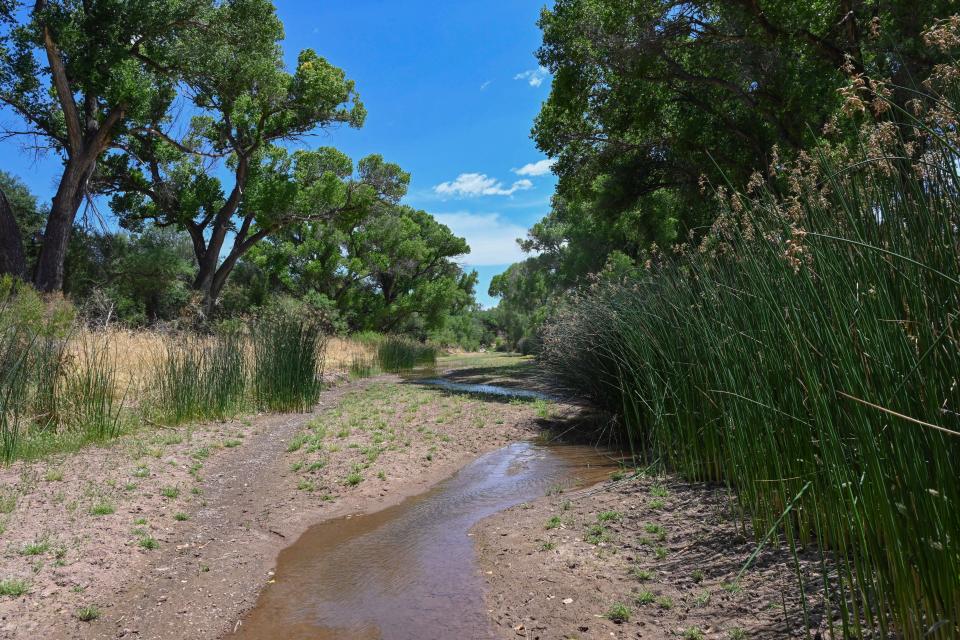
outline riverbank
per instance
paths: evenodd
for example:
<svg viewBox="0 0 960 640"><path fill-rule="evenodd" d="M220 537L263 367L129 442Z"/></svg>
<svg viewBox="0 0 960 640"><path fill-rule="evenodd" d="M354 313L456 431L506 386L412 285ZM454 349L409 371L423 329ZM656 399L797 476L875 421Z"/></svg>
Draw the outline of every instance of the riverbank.
<svg viewBox="0 0 960 640"><path fill-rule="evenodd" d="M806 638L805 613L797 577L799 570L806 584L806 612L812 628L810 637L828 637L820 595L819 556L801 553L796 562L787 547L765 547L739 581L736 577L757 547L753 537L742 529L734 497L721 487L688 484L675 478L631 474L587 490L556 493L492 516L474 527L480 567L487 582L487 605L501 638L560 639L620 638L718 640Z"/></svg>
<svg viewBox="0 0 960 640"><path fill-rule="evenodd" d="M314 410L306 414L263 415L232 422L135 433L103 447L91 447L56 459L11 465L0 473L4 496L2 521L4 525L0 578L8 586L22 586L0 597L0 637L7 638L214 638L233 630L262 587L269 582L277 553L292 543L310 524L340 515L378 510L420 493L482 453L531 435L544 406L524 401L487 401L412 384L394 376L379 376L326 390ZM484 356L475 361L452 363L458 370L473 365L498 370L521 362L504 356Z"/></svg>

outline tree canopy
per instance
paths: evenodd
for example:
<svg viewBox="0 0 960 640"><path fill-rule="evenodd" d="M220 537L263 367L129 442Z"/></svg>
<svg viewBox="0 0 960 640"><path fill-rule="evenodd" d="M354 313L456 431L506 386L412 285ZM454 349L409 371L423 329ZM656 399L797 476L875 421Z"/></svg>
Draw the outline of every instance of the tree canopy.
<svg viewBox="0 0 960 640"><path fill-rule="evenodd" d="M838 91L852 74L889 79L892 103L903 108L940 57L922 42L922 31L950 11L948 0L926 2L859 0L817 0L809 3L778 0L558 0L540 16L543 42L537 56L553 76L551 91L534 123L533 136L539 148L554 159L559 181L551 212L531 229L522 247L537 254L522 268L511 268L509 280L501 280L490 292L502 295L502 307L526 314L510 290L546 285L554 293L585 282L588 274L621 270L635 262L654 244L664 247L707 231L717 211L704 191L726 185L741 186L758 177L777 193L785 187L765 171L815 145L842 104Z"/></svg>

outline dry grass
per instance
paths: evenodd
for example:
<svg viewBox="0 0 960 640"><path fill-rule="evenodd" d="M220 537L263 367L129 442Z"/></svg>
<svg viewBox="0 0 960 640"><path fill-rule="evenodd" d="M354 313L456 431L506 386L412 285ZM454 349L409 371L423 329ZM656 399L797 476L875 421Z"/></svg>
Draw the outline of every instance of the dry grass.
<svg viewBox="0 0 960 640"><path fill-rule="evenodd" d="M349 372L352 363L358 360L373 360L376 356L376 349L369 344L365 344L346 338L333 338L327 342L326 365L326 370L331 373L342 373Z"/></svg>
<svg viewBox="0 0 960 640"><path fill-rule="evenodd" d="M105 343L109 350L109 357L116 364L118 395L124 395L129 399L140 398L149 393L158 366L162 361L167 348L178 339L176 334L146 330L132 330L114 327L104 330L84 330L75 334L71 340L70 351L71 358L78 358L84 344L94 341ZM330 374L339 374L349 372L351 364L358 357L372 359L376 355L374 347L346 338L334 338L327 341L325 371Z"/></svg>

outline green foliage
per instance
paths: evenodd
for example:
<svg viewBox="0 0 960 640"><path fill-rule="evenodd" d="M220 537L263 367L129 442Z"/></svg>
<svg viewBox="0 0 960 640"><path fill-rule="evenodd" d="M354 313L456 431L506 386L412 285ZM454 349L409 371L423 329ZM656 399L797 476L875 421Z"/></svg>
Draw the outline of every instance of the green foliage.
<svg viewBox="0 0 960 640"><path fill-rule="evenodd" d="M274 291L279 290L323 311L330 320L331 330L407 332L422 337L445 326L448 318L472 306L476 275L463 272L453 259L469 250L464 240L454 235L427 213L403 206L380 205L333 219L300 223L278 232L257 245L238 269L237 287L227 293L233 312L269 304Z"/></svg>
<svg viewBox="0 0 960 640"><path fill-rule="evenodd" d="M702 237L717 213L702 191L705 185L745 185L750 178L814 145L837 111L848 71L891 79L892 120L904 121L898 110L917 97L914 89L947 54L924 47L921 31L954 9L948 0L924 2L850 3L843 0L738 2L723 0L559 0L541 13L542 44L537 57L553 76L550 95L537 116L533 134L539 148L557 161L552 168L560 180L550 213L531 228L521 247L537 254L515 265L492 283L490 295L500 296L501 329L511 346L538 333L546 302L568 290L597 280L618 279L644 265L644 252L653 245L666 247L692 236ZM771 190L782 195L789 185L786 176L768 177Z"/></svg>
<svg viewBox="0 0 960 640"><path fill-rule="evenodd" d="M176 320L191 298L190 286L197 268L188 235L147 225L140 233L96 233L78 229L74 231L68 253L65 292L81 303L83 312L88 321L103 324L113 321L136 326Z"/></svg>

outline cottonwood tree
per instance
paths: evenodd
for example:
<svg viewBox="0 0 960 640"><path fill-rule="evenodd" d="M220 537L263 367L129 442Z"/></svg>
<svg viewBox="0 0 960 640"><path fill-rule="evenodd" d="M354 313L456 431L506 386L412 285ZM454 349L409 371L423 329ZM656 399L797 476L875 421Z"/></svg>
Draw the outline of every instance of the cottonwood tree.
<svg viewBox="0 0 960 640"><path fill-rule="evenodd" d="M863 0L559 0L540 17L544 40L537 57L554 75L550 96L537 118L533 134L540 149L557 159L558 190L569 206L581 210L567 222L609 227L612 237L620 232L609 222L621 216L631 217L629 228L643 231L612 247L634 255L651 241L672 242L690 229L711 223L712 207L701 195L700 177L705 175L717 184L745 185L752 172L766 169L775 159L772 149L777 145L782 158L812 145L841 103L837 89L847 81L846 73L867 71L874 77L890 77L895 85L913 88L938 60L920 38L924 28L950 11L950 0L872 2ZM902 104L916 95L905 89L892 97Z"/></svg>
<svg viewBox="0 0 960 640"><path fill-rule="evenodd" d="M472 303L477 277L476 272L466 273L453 259L470 252L465 239L457 236L427 212L402 205L381 208L350 235L348 250L360 280L369 293L366 303L377 330L390 331L402 326L416 316L426 329L437 327L446 314L456 312Z"/></svg>
<svg viewBox="0 0 960 640"><path fill-rule="evenodd" d="M176 84L193 60L183 54L183 38L209 32L212 0L37 0L27 3L16 0L1 0L0 5L0 102L17 115L20 123L4 134L32 136L36 149L56 153L64 163L47 218L33 280L40 290L51 291L62 288L66 253L74 222L84 198L95 191L91 184L100 161L125 134L145 126L159 105L171 102ZM2 232L0 269L23 276L27 271L22 242L10 214L0 198L0 228Z"/></svg>
<svg viewBox="0 0 960 640"><path fill-rule="evenodd" d="M175 136L176 124L165 110L150 127L131 135L124 154L113 159L107 179L114 197L111 204L125 227L134 229L148 219L160 227L173 226L189 232L199 266L193 288L201 292L205 311L210 314L236 262L261 240L294 223L358 214L376 202L395 202L404 194L409 176L377 155L362 159L355 170L349 158L331 148L292 152L282 145L299 140L322 129L338 125L361 126L366 113L350 79L343 72L309 49L300 53L294 72L286 71L278 43L284 32L270 2L260 0L226 3L216 9L212 41L200 36L188 45L199 57L185 78L195 115L181 137ZM216 172L229 172L231 184L224 185ZM252 32L245 28L249 23L257 26Z"/></svg>
<svg viewBox="0 0 960 640"><path fill-rule="evenodd" d="M466 242L427 213L407 206L376 204L359 217L342 217L324 222L310 222L294 225L272 236L252 250L248 257L248 293L257 298L263 290L287 293L297 298L310 300L335 308L339 317L356 330L436 329L450 316L472 305L477 275L465 272L454 259L470 251Z"/></svg>

